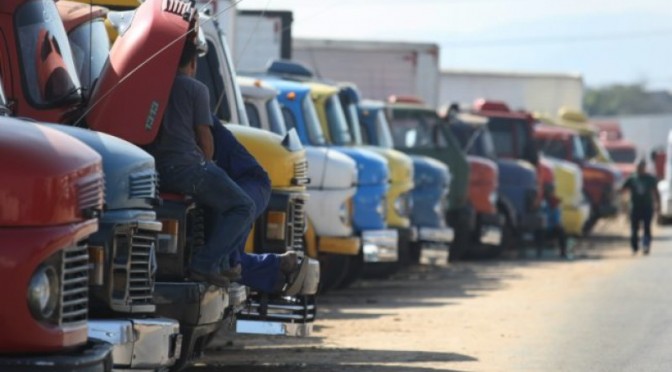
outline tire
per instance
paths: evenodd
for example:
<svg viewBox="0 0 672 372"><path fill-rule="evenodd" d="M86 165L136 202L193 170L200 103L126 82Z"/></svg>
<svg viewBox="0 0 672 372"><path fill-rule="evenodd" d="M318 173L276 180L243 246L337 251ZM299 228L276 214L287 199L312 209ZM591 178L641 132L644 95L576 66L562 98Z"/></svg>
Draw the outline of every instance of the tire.
<svg viewBox="0 0 672 372"><path fill-rule="evenodd" d="M349 262L346 275L344 277L338 285L336 289L345 289L349 287L361 277L364 264L363 261L363 253L360 249L360 253L356 256L348 256L350 262Z"/></svg>
<svg viewBox="0 0 672 372"><path fill-rule="evenodd" d="M349 270L350 260L350 256L330 254L321 254L319 258L320 264L320 276L319 293L324 293L336 289L345 278Z"/></svg>
<svg viewBox="0 0 672 372"><path fill-rule="evenodd" d="M408 259L410 264L412 265L416 265L420 263L420 259L422 255L422 244L419 242L412 242L409 247L409 255Z"/></svg>

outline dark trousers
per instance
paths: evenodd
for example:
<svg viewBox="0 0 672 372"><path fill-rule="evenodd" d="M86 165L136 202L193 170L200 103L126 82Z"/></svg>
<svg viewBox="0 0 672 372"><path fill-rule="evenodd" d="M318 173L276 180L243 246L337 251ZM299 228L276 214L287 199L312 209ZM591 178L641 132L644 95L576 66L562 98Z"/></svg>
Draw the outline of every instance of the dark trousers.
<svg viewBox="0 0 672 372"><path fill-rule="evenodd" d="M639 233L640 225L643 224L644 231L643 242L645 248L649 248L651 241L651 223L653 215L653 207L633 207L630 212L631 230L631 246L633 251L637 251L639 247Z"/></svg>
<svg viewBox="0 0 672 372"><path fill-rule="evenodd" d="M236 256L239 247L244 245L255 217L255 205L246 192L241 189L228 175L225 171L210 161L200 164L177 166L170 166L159 170L162 190L190 195L199 203L209 208L214 212L210 223L210 234L206 243L192 258L192 265L196 265L201 267L215 265L230 266L230 255Z"/></svg>

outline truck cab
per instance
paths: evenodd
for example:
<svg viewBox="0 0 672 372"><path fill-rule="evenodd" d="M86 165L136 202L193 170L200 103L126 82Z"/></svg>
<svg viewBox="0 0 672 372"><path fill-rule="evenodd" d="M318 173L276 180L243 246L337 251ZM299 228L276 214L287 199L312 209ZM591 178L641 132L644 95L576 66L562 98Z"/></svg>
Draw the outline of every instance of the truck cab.
<svg viewBox="0 0 672 372"><path fill-rule="evenodd" d="M448 165L452 174L448 204L447 219L455 234L450 250L450 261L457 260L475 251L479 244L498 246L502 240L502 220L497 210L497 194L498 174L497 165L491 160L474 156L467 156L445 122L441 121L436 111L414 97L390 97L385 109L387 119L389 123L395 149L408 154L431 157Z"/></svg>
<svg viewBox="0 0 672 372"><path fill-rule="evenodd" d="M452 176L447 165L435 159L426 156L410 155L414 169L414 187L412 192L413 204L411 212L411 224L418 229L417 240L411 247L411 261L415 262L419 261L423 246L440 246L444 247L453 241L454 233L453 229L446 224L447 204ZM362 100L358 106L359 121L361 125L361 135L363 143L388 149L394 149L394 144L385 113L385 103L381 101Z"/></svg>
<svg viewBox="0 0 672 372"><path fill-rule="evenodd" d="M658 184L658 188L660 195L660 212L658 220L659 223L665 225L672 223L672 157L669 155L672 154L672 131L670 131L668 135L665 147L663 151L657 151L657 158L661 158L664 159L664 166L663 177Z"/></svg>
<svg viewBox="0 0 672 372"><path fill-rule="evenodd" d="M78 140L52 128L2 116L0 120L0 159L21 159L20 162L4 161L0 165L3 180L0 184L2 207L0 211L0 260L5 263L0 270L0 279L5 283L3 292L7 299L0 310L0 317L3 321L3 331L0 337L0 370L45 371L57 370L78 371L108 371L111 367L111 345L87 337L89 265L89 251L86 240L98 230L97 217L103 209L104 189L104 178L100 155ZM5 98L0 88L0 107L7 109Z"/></svg>
<svg viewBox="0 0 672 372"><path fill-rule="evenodd" d="M133 364L169 366L175 362L177 355L174 350L180 339L178 321L171 319L146 317L155 312L154 292L155 284L156 247L161 226L157 219L154 207L158 199L156 188L157 177L154 167L154 159L141 149L119 138L73 126L52 125L53 129L66 133L85 143L102 157L102 165L106 178L105 213L99 217L99 230L88 239L93 271L89 294L90 305L89 336L110 341L116 336L134 332L140 336L135 339L115 337L113 356L114 363L122 353L127 363L117 365L129 367ZM0 28L3 33L12 35L12 42L3 44L2 77L4 86L9 87L8 98L13 102L11 114L46 121L83 125L78 119L85 107L83 91L65 30L54 2L21 1L3 2L1 9ZM29 59L32 63L18 63ZM145 353L149 348L154 354ZM164 340L157 345L156 339Z"/></svg>
<svg viewBox="0 0 672 372"><path fill-rule="evenodd" d="M346 155L325 147L306 146L306 153L308 160L308 172L311 182L307 185L309 196L306 204L307 222L307 229L305 237L306 250L311 257L321 258L321 284L324 291L344 283L346 272L343 262L348 256L357 255L360 249L360 239L354 235L352 224L352 198L356 191L357 169L354 161ZM277 99L278 91L262 80L253 78L239 76L237 80L240 87L251 126L275 133L283 137L287 135L288 131L282 109ZM297 130L294 126L290 130Z"/></svg>
<svg viewBox="0 0 672 372"><path fill-rule="evenodd" d="M507 223L511 224L519 237L528 234L533 234L546 228L546 221L540 209L544 186L541 180L542 166L539 161L538 154L533 138L532 117L524 113L513 113L504 102L479 99L473 104L472 113L487 118L487 126L492 136L499 169L499 188L500 204L504 206L507 218Z"/></svg>
<svg viewBox="0 0 672 372"><path fill-rule="evenodd" d="M617 174L609 167L591 162L586 159L581 139L577 131L564 127L539 123L534 128L534 137L539 151L551 158L572 162L581 168L583 179L583 193L590 206L590 213L582 228L582 234L588 234L600 217L617 208L615 204L616 189L615 185Z"/></svg>
<svg viewBox="0 0 672 372"><path fill-rule="evenodd" d="M263 79L279 92L278 99L281 105L287 128L295 128L304 145L328 149L346 155L356 163L357 169L356 192L352 200L353 228L356 234L361 240L361 246L356 255L352 255L348 269L350 276L357 274L357 267L361 261L368 262L395 262L397 258L397 240L396 231L386 229L385 218L385 212L386 204L385 197L388 187L388 172L385 159L378 155L344 149L333 146L328 142L313 102L310 88L298 82L280 79L273 76L268 76Z"/></svg>
<svg viewBox="0 0 672 372"><path fill-rule="evenodd" d="M623 179L626 179L636 172L636 164L638 160L638 153L636 145L631 141L620 139L622 140L601 141L608 153L615 166L621 174Z"/></svg>

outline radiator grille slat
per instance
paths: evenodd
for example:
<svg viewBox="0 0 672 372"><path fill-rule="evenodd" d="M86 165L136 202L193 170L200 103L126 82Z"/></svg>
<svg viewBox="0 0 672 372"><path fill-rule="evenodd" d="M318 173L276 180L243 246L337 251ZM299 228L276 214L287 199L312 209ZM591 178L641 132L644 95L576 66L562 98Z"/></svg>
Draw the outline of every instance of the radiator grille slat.
<svg viewBox="0 0 672 372"><path fill-rule="evenodd" d="M65 326L72 325L77 325L86 322L88 313L88 300L89 270L88 247L85 243L80 243L73 247L63 250L62 269L61 301L60 324Z"/></svg>
<svg viewBox="0 0 672 372"><path fill-rule="evenodd" d="M104 176L102 172L99 172L83 178L79 180L76 187L77 189L78 207L80 211L86 211L95 209L98 210L102 209L104 202L105 193L104 180Z"/></svg>
<svg viewBox="0 0 672 372"><path fill-rule="evenodd" d="M129 197L132 199L155 199L158 195L157 191L158 187L158 175L153 169L136 172L129 176Z"/></svg>
<svg viewBox="0 0 672 372"><path fill-rule="evenodd" d="M152 304L152 296L154 288L154 276L155 266L152 259L154 254L154 248L156 240L156 233L142 230L138 230L131 238L131 257L129 279L129 296L133 305Z"/></svg>

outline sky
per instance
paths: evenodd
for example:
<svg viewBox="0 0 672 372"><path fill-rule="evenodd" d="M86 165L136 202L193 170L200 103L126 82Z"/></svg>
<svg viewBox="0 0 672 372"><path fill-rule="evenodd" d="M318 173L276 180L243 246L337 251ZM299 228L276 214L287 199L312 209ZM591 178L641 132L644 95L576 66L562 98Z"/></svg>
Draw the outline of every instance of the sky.
<svg viewBox="0 0 672 372"><path fill-rule="evenodd" d="M313 38L433 42L441 47L440 64L443 69L489 70L500 71L581 73L587 86L603 86L616 83L643 83L651 89L672 89L672 0L387 0L243 0L236 6L240 9L292 10L294 14L293 37Z"/></svg>

